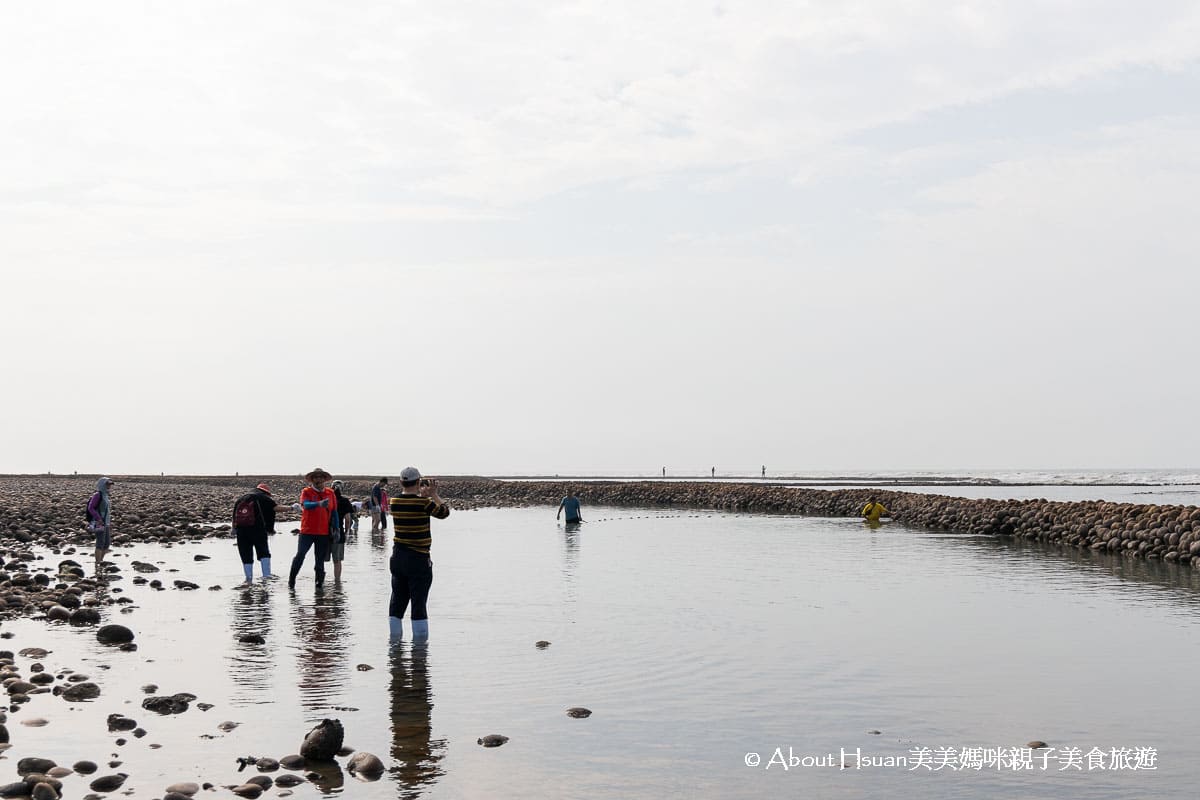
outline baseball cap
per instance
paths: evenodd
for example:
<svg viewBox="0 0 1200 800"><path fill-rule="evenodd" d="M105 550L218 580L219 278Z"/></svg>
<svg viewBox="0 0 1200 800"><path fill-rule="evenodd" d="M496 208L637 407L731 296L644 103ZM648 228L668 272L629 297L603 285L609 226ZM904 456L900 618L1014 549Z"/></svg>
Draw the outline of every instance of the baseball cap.
<svg viewBox="0 0 1200 800"><path fill-rule="evenodd" d="M268 495L272 495L269 485L265 483L260 483L255 487L263 492Z"/></svg>
<svg viewBox="0 0 1200 800"><path fill-rule="evenodd" d="M411 466L403 469L400 474L400 478L401 482L408 483L418 481L421 477L419 470Z"/></svg>

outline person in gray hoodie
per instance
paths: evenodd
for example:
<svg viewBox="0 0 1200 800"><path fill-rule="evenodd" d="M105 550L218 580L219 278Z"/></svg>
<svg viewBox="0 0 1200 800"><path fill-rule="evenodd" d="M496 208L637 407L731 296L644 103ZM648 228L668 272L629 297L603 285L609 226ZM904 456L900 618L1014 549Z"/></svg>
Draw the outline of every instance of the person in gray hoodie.
<svg viewBox="0 0 1200 800"><path fill-rule="evenodd" d="M109 492L115 481L108 477L101 477L97 483L97 489L90 499L87 508L89 520L88 528L95 536L95 553L96 573L100 575L103 559L111 547L111 506Z"/></svg>

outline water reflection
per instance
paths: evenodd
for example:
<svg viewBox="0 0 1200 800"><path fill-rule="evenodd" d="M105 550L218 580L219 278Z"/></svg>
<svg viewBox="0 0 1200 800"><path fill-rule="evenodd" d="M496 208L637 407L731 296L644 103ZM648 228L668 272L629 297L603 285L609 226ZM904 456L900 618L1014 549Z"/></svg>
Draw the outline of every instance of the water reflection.
<svg viewBox="0 0 1200 800"><path fill-rule="evenodd" d="M370 539L372 548L378 550L384 550L390 548L393 542L393 535L387 530L372 530L370 533Z"/></svg>
<svg viewBox="0 0 1200 800"><path fill-rule="evenodd" d="M227 656L228 670L235 687L230 700L235 704L267 704L272 702L274 656L276 648L271 634L273 627L273 614L270 584L264 582L236 591L230 604L230 627L234 642Z"/></svg>
<svg viewBox="0 0 1200 800"><path fill-rule="evenodd" d="M345 781L345 775L339 763L335 761L325 762L310 761L305 763L305 770L315 774L310 780L319 790L323 794L340 793Z"/></svg>
<svg viewBox="0 0 1200 800"><path fill-rule="evenodd" d="M339 586L314 589L312 601L302 602L297 594L292 595L292 617L301 703L304 709L311 712L324 712L338 707L347 677L350 636L344 591Z"/></svg>
<svg viewBox="0 0 1200 800"><path fill-rule="evenodd" d="M1044 566L1047 558L1060 559L1081 570L1113 577L1131 589L1144 595L1143 587L1152 586L1166 591L1171 603L1180 603L1200 607L1200 571L1189 566L1164 561L1082 549L1057 544L1011 537L979 537L972 540L975 545L990 551L1003 551L1002 557L1010 559L1015 556L1027 558Z"/></svg>
<svg viewBox="0 0 1200 800"><path fill-rule="evenodd" d="M566 589L566 600L573 604L576 600L576 577L579 567L581 540L581 523L566 523L562 534L562 553L563 561L562 572Z"/></svg>
<svg viewBox="0 0 1200 800"><path fill-rule="evenodd" d="M445 740L431 738L432 693L429 680L427 644L396 641L391 646L390 658L391 684L392 758L395 764L388 770L397 783L398 797L405 799L421 797L425 790L431 788L445 772L440 765L446 746Z"/></svg>

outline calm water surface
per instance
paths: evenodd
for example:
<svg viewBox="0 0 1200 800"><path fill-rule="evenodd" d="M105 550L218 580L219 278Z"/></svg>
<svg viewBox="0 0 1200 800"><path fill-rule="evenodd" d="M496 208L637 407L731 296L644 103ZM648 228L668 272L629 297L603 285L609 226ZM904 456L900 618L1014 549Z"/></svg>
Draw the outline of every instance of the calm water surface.
<svg viewBox="0 0 1200 800"><path fill-rule="evenodd" d="M348 549L342 586L315 590L310 563L293 595L279 582L234 591L241 569L231 541L118 551L125 578L113 585L133 601L129 614L111 614L138 633L137 653L117 653L95 643L94 632L14 620L6 648L46 647L46 669L79 668L103 687L98 701L72 704L41 694L9 719L14 744L5 761L38 754L62 762L120 759L136 796L157 796L173 780L240 783L235 757L294 754L308 728L326 716L343 720L348 745L378 754L390 768L380 782L364 784L336 769L294 791L300 799L339 791L356 797L503 798L779 797L1080 798L1174 798L1191 792L1200 780L1192 697L1199 654L1200 582L1189 569L887 526L873 531L851 520L646 512L585 507L590 522L568 531L546 509L459 511L435 528L431 639L425 648L387 642L387 540L372 541L366 526ZM914 756L914 748L1015 748L1035 738L1059 748L1154 748L1157 770L1060 770L1057 756L1033 770L953 770L768 766L774 753L817 759L846 750L877 758ZM191 692L215 708L162 718L139 708L144 684L158 683L160 693ZM131 584L130 558L161 563L165 584L182 577L222 591L160 591ZM104 719L114 711L133 717L150 733L142 739L106 731ZM284 532L272 539L277 569L285 570L295 539ZM511 737L503 748L483 749L475 740L492 732ZM70 797L87 793L82 777L65 779ZM264 633L266 645L239 644L238 635ZM571 705L593 709L590 719L567 718ZM24 727L20 718L48 718L45 728ZM229 733L217 728L225 720L241 723ZM760 754L759 767L746 766L748 753Z"/></svg>

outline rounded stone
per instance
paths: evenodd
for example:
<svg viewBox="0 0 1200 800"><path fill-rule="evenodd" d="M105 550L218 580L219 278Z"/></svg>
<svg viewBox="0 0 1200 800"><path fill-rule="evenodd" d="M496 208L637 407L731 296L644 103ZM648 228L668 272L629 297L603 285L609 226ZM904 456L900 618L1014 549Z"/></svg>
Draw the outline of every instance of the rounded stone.
<svg viewBox="0 0 1200 800"><path fill-rule="evenodd" d="M19 760L17 764L17 773L22 776L32 773L39 773L44 774L58 765L51 759L36 757L28 757Z"/></svg>
<svg viewBox="0 0 1200 800"><path fill-rule="evenodd" d="M103 776L92 781L89 786L93 791L106 792L113 791L121 787L126 779L127 775L123 773L114 774Z"/></svg>
<svg viewBox="0 0 1200 800"><path fill-rule="evenodd" d="M179 782L171 785L166 788L166 792L181 794L189 796L197 794L201 788L198 783L190 782Z"/></svg>
<svg viewBox="0 0 1200 800"><path fill-rule="evenodd" d="M381 760L372 753L361 751L354 754L347 763L347 769L354 776L369 779L380 777L383 773L385 768Z"/></svg>
<svg viewBox="0 0 1200 800"><path fill-rule="evenodd" d="M70 686L63 690L62 697L69 702L73 702L94 699L100 696L100 689L97 684L90 682L82 682Z"/></svg>
<svg viewBox="0 0 1200 800"><path fill-rule="evenodd" d="M306 735L300 749L300 754L306 759L311 759L317 761L332 761L343 745L344 731L341 722L335 719L324 719Z"/></svg>
<svg viewBox="0 0 1200 800"><path fill-rule="evenodd" d="M477 740L477 744L487 747L498 747L509 741L509 737L497 734L490 734L482 737Z"/></svg>
<svg viewBox="0 0 1200 800"><path fill-rule="evenodd" d="M91 607L82 606L72 610L68 618L69 623L73 625L83 625L98 624L101 618L98 610Z"/></svg>
<svg viewBox="0 0 1200 800"><path fill-rule="evenodd" d="M59 792L51 784L44 782L39 782L33 786L31 793L31 800L59 800L60 796Z"/></svg>
<svg viewBox="0 0 1200 800"><path fill-rule="evenodd" d="M101 627L97 632L97 640L106 644L120 644L132 642L135 636L132 630L122 625L116 624L110 624Z"/></svg>
<svg viewBox="0 0 1200 800"><path fill-rule="evenodd" d="M305 758L300 755L292 754L279 759L279 765L286 769L299 770L305 768Z"/></svg>

